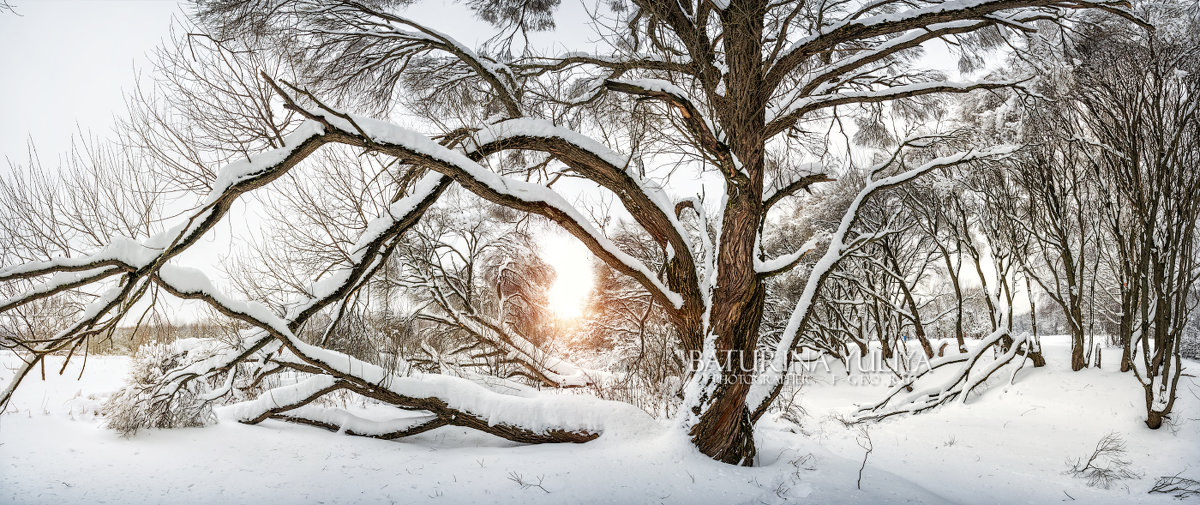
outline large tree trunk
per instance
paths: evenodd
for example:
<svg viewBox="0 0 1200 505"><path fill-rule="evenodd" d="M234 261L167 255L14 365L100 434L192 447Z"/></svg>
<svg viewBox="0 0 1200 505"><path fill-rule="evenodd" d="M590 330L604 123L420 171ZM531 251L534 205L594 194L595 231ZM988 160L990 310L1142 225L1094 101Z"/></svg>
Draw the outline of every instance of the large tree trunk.
<svg viewBox="0 0 1200 505"><path fill-rule="evenodd" d="M755 373L755 353L765 300L765 287L754 270L753 258L760 205L754 191L746 191L744 197L730 199L727 205L721 240L717 285L713 295L709 331L714 337L716 354L722 373L706 408L701 403L698 422L692 428L690 433L693 442L701 452L717 460L733 464L752 465L755 452L751 417L745 400Z"/></svg>
<svg viewBox="0 0 1200 505"><path fill-rule="evenodd" d="M755 354L765 300L765 287L754 268L758 230L764 210L762 198L763 191L766 114L766 96L762 96L763 68L761 44L765 11L764 1L734 2L721 13L728 66L728 103L720 117L730 140L729 147L737 161L727 160L720 166L726 180L726 204L719 239L717 278L709 320L709 338L713 338L722 373L710 396L691 408L699 410L697 422L690 431L692 441L701 452L717 460L733 464L752 465L755 453L751 414L745 402L755 375Z"/></svg>

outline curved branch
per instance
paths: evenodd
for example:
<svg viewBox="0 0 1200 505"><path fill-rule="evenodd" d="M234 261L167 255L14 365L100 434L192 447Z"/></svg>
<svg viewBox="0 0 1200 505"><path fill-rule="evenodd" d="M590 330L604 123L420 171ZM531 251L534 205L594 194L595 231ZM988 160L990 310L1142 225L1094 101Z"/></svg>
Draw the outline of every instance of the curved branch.
<svg viewBox="0 0 1200 505"><path fill-rule="evenodd" d="M782 334L772 350L769 361L756 377L745 402L755 418L759 418L782 389L784 381L793 360L793 351L801 332L807 328L814 300L826 279L843 257L864 242L848 236L858 219L858 212L864 202L875 193L904 183L938 168L952 166L988 157L1009 155L1016 147L1007 146L990 150L961 152L953 155L936 158L916 168L888 177L871 181L858 194L844 214L838 228L831 238L830 244L824 256L816 262L807 280L803 291ZM899 154L899 148L891 158L876 166L870 173L876 174L888 166ZM903 142L900 149L904 148L909 142Z"/></svg>
<svg viewBox="0 0 1200 505"><path fill-rule="evenodd" d="M350 435L389 440L420 434L450 424L447 420L436 416L414 417L405 417L387 421L372 421L352 414L342 409L330 408L299 407L284 413L272 415L270 418L300 424L304 424Z"/></svg>
<svg viewBox="0 0 1200 505"><path fill-rule="evenodd" d="M410 19L373 9L356 1L350 1L343 4L367 15L392 23L400 24L418 30L418 34L408 33L398 30L388 33L364 31L356 35L365 36L394 36L410 41L425 44L452 54L469 67L486 82L498 96L509 114L514 117L522 116L521 107L511 82L502 73L509 73L506 66L494 61L486 60L463 44L446 34L432 29Z"/></svg>
<svg viewBox="0 0 1200 505"><path fill-rule="evenodd" d="M997 82L958 83L948 82L928 82L885 88L880 90L840 92L826 95L807 96L769 120L766 129L766 136L772 137L788 129L807 114L814 111L835 106L852 104L875 103L919 96L942 93L966 93L977 90L987 90L1013 87L1019 84L1018 82Z"/></svg>
<svg viewBox="0 0 1200 505"><path fill-rule="evenodd" d="M453 179L466 189L494 203L548 218L581 241L591 252L622 273L631 277L648 290L661 303L678 311L684 307L685 298L662 283L654 273L642 263L620 249L595 228L580 212L558 193L545 186L499 175L480 165L477 160L482 158L482 152L463 152L449 149L418 133L387 122L352 116L323 106L328 116L302 108L284 94L289 106L327 128L326 140L371 149L435 171ZM277 92L285 93L276 86Z"/></svg>
<svg viewBox="0 0 1200 505"><path fill-rule="evenodd" d="M775 90L791 72L801 67L805 61L817 55L833 51L841 44L916 30L945 23L968 20L995 21L994 15L1007 10L1046 8L1067 9L1079 9L1094 8L1118 15L1149 28L1147 23L1134 15L1127 9L1129 3L1123 0L955 0L892 14L881 14L870 16L862 16L866 11L855 14L796 42L782 54L766 73L764 80L768 90Z"/></svg>
<svg viewBox="0 0 1200 505"><path fill-rule="evenodd" d="M770 192L764 195L764 200L763 207L768 210L782 199L795 194L801 190L808 191L809 186L817 183L826 182L833 182L837 180L824 173L815 173L800 177L781 188ZM765 218L766 212L763 213Z"/></svg>
<svg viewBox="0 0 1200 505"><path fill-rule="evenodd" d="M729 146L718 138L712 127L712 123L703 116L699 110L687 97L686 93L678 87L666 81L655 79L643 79L634 81L613 79L607 79L604 84L610 90L661 100L677 109L682 117L689 132L697 139L699 144L723 164L731 163L731 154Z"/></svg>

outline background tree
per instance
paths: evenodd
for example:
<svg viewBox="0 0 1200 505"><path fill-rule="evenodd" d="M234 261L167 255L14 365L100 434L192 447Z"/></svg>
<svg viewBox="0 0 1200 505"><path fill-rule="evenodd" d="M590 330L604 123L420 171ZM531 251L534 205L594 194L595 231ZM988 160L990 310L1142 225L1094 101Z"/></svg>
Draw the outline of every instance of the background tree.
<svg viewBox="0 0 1200 505"><path fill-rule="evenodd" d="M1144 387L1148 427L1158 429L1173 406L1180 369L1179 347L1187 322L1197 307L1191 298L1200 281L1196 237L1200 214L1200 148L1200 117L1196 98L1200 93L1196 64L1200 38L1196 16L1187 14L1190 4L1170 3L1148 7L1148 17L1162 20L1157 31L1147 34L1102 22L1086 35L1085 42L1071 48L1080 60L1073 70L1076 116L1086 130L1088 140L1094 143L1090 164L1100 181L1103 214L1120 266L1122 311L1121 340L1127 343L1131 370Z"/></svg>

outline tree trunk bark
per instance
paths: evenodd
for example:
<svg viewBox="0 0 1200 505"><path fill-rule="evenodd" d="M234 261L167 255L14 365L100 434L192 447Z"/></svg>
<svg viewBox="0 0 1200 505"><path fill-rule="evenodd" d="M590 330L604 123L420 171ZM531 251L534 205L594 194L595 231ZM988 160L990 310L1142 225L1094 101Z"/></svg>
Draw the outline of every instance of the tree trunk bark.
<svg viewBox="0 0 1200 505"><path fill-rule="evenodd" d="M714 335L716 355L722 373L707 406L701 405L697 424L693 426L690 433L693 442L700 451L716 460L732 464L751 465L755 454L751 416L745 401L755 374L755 354L766 295L765 287L752 266L761 204L754 191L743 191L744 197L731 198L727 203L722 231L716 288L713 293L709 332Z"/></svg>
<svg viewBox="0 0 1200 505"><path fill-rule="evenodd" d="M1132 325L1134 308L1130 298L1127 293L1122 293L1122 311L1119 330L1122 348L1122 353L1120 363L1120 372L1129 372L1132 368ZM1128 287L1122 290L1128 292Z"/></svg>
<svg viewBox="0 0 1200 505"><path fill-rule="evenodd" d="M1086 367L1087 363L1085 353L1085 347L1084 336L1082 327L1077 325L1076 322L1072 322L1070 329L1072 333L1072 350L1071 365L1072 371L1079 371Z"/></svg>
<svg viewBox="0 0 1200 505"><path fill-rule="evenodd" d="M911 313L911 320L914 326L914 335L919 342L927 358L934 358L934 351L926 335L919 311L919 308L912 293L905 280L900 266L893 250L886 242L883 242L883 249L899 280L899 286Z"/></svg>

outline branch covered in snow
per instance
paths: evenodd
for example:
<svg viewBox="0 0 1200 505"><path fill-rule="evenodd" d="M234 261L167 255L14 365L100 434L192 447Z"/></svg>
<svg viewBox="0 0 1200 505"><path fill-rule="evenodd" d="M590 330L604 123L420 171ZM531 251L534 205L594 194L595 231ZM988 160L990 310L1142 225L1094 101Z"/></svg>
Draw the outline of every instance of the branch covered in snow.
<svg viewBox="0 0 1200 505"><path fill-rule="evenodd" d="M817 261L809 275L802 293L778 342L771 351L769 362L755 381L747 398L747 406L758 416L764 413L781 389L787 372L791 367L792 353L801 332L805 331L814 301L824 281L839 261L861 241L849 235L857 220L857 213L865 201L875 193L904 183L936 169L960 164L991 157L1009 155L1016 147L1008 146L982 151L968 151L933 159L920 166L892 176L870 181L858 194L844 214L839 226L830 239L830 244L825 254ZM877 166L871 173L879 172L892 162L901 150L897 150L896 155ZM908 144L902 142L901 151Z"/></svg>

